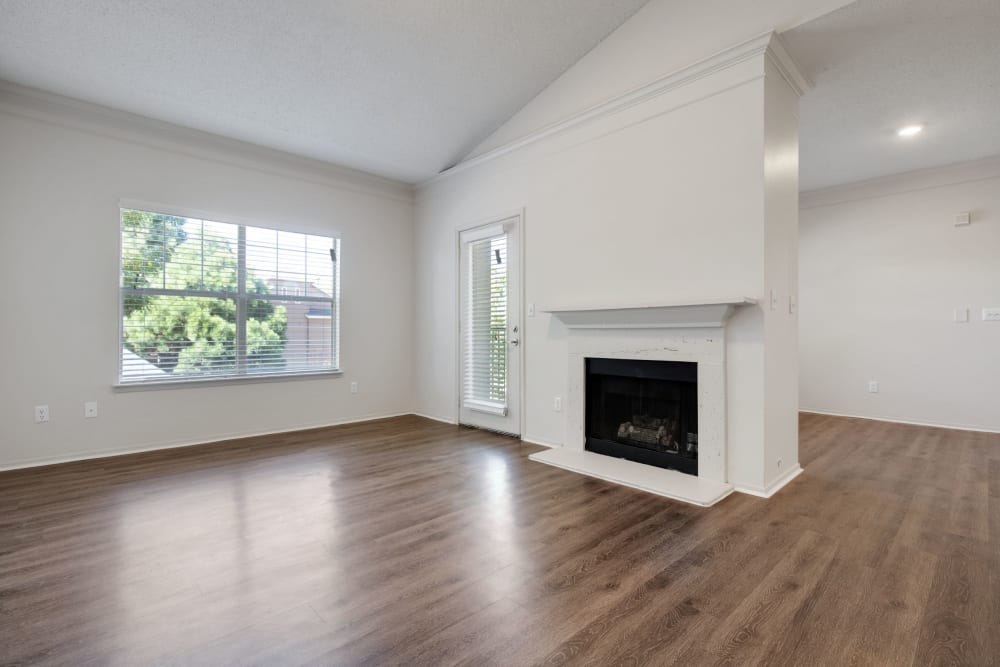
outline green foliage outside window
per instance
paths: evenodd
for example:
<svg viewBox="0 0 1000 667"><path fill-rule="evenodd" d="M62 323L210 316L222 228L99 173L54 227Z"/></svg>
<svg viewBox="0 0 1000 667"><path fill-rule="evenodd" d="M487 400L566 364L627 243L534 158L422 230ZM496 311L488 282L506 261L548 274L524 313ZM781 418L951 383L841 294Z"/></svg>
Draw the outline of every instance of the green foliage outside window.
<svg viewBox="0 0 1000 667"><path fill-rule="evenodd" d="M188 219L133 210L122 210L122 286L127 289L154 288L232 294L232 297L125 293L123 297L124 343L129 350L166 372L177 374L231 373L236 368L237 312L239 259L230 242L187 228ZM247 300L246 331L246 366L248 370L279 369L284 363L287 323L286 308L262 299ZM247 272L247 292L259 296L269 294L267 284Z"/></svg>

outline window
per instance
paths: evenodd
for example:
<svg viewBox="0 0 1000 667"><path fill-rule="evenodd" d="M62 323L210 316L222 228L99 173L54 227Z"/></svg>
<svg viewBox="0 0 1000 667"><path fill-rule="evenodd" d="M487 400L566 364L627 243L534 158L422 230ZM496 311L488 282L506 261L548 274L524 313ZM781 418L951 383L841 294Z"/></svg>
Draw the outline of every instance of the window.
<svg viewBox="0 0 1000 667"><path fill-rule="evenodd" d="M505 411L507 402L507 336L508 324L507 289L508 275L507 254L507 236L502 231L500 235L469 242L467 246L468 260L468 282L465 321L466 337L465 356L465 403Z"/></svg>
<svg viewBox="0 0 1000 667"><path fill-rule="evenodd" d="M339 298L339 239L123 208L121 212L121 287L120 384L133 384L327 372L338 370Z"/></svg>

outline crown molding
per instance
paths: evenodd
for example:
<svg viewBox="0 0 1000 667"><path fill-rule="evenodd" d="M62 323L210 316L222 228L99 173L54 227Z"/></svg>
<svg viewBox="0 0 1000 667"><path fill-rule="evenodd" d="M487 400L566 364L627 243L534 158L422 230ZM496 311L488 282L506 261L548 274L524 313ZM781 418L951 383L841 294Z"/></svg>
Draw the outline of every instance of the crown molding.
<svg viewBox="0 0 1000 667"><path fill-rule="evenodd" d="M653 81L597 104L475 157L465 160L418 184L418 190L447 179L455 175L556 135L616 114L759 56L767 55L796 92L800 95L811 87L809 82L801 73L775 32L769 31L709 56L692 64L674 71Z"/></svg>
<svg viewBox="0 0 1000 667"><path fill-rule="evenodd" d="M906 172L800 193L800 209L804 210L936 188L1000 178L1000 155L992 157Z"/></svg>
<svg viewBox="0 0 1000 667"><path fill-rule="evenodd" d="M34 120L41 121L198 158L340 189L412 203L414 198L414 189L412 185L331 163L309 158L99 105L6 81L0 79L0 111Z"/></svg>
<svg viewBox="0 0 1000 667"><path fill-rule="evenodd" d="M795 92L800 97L810 90L813 86L812 82L806 77L792 57L780 35L776 33L772 33L766 52L768 58Z"/></svg>

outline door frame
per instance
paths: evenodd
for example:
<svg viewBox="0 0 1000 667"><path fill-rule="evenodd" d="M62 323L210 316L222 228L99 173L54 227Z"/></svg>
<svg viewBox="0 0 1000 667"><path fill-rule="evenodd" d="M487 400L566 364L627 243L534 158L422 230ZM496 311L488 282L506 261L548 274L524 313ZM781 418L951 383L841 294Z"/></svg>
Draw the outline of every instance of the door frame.
<svg viewBox="0 0 1000 667"><path fill-rule="evenodd" d="M518 420L516 437L523 440L525 413L525 338L526 328L525 315L526 311L525 294L525 254L525 208L521 207L507 212L489 216L457 227L454 233L454 252L455 286L454 303L456 316L455 323L455 355L456 423L461 424L462 394L462 312L461 289L462 277L461 273L462 233L481 227L514 219L518 228L518 242L515 249L518 254L519 265L517 273L519 304L517 311L520 340L518 360Z"/></svg>

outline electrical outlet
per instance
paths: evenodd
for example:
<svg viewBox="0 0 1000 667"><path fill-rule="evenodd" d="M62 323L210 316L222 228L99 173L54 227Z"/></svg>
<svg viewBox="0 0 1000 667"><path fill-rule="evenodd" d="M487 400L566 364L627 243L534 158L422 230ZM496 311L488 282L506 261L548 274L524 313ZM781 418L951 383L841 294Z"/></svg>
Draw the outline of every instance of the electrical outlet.
<svg viewBox="0 0 1000 667"><path fill-rule="evenodd" d="M789 295L789 314L794 315L797 311L797 297L794 295Z"/></svg>
<svg viewBox="0 0 1000 667"><path fill-rule="evenodd" d="M868 383L868 391L871 393L879 393L879 382L873 380Z"/></svg>
<svg viewBox="0 0 1000 667"><path fill-rule="evenodd" d="M96 418L98 414L97 402L84 402L84 418Z"/></svg>
<svg viewBox="0 0 1000 667"><path fill-rule="evenodd" d="M555 396L553 403L553 412L561 412L562 408L562 398L559 396Z"/></svg>
<svg viewBox="0 0 1000 667"><path fill-rule="evenodd" d="M982 321L1000 321L1000 307L988 307L982 309Z"/></svg>
<svg viewBox="0 0 1000 667"><path fill-rule="evenodd" d="M359 390L359 387L358 382L354 381L350 383L350 393L353 394L357 394Z"/></svg>
<svg viewBox="0 0 1000 667"><path fill-rule="evenodd" d="M49 421L49 405L37 405L34 409L34 417L35 423L43 423Z"/></svg>
<svg viewBox="0 0 1000 667"><path fill-rule="evenodd" d="M782 459L780 458L778 458L776 464L776 466L779 470L781 467L782 463Z"/></svg>

